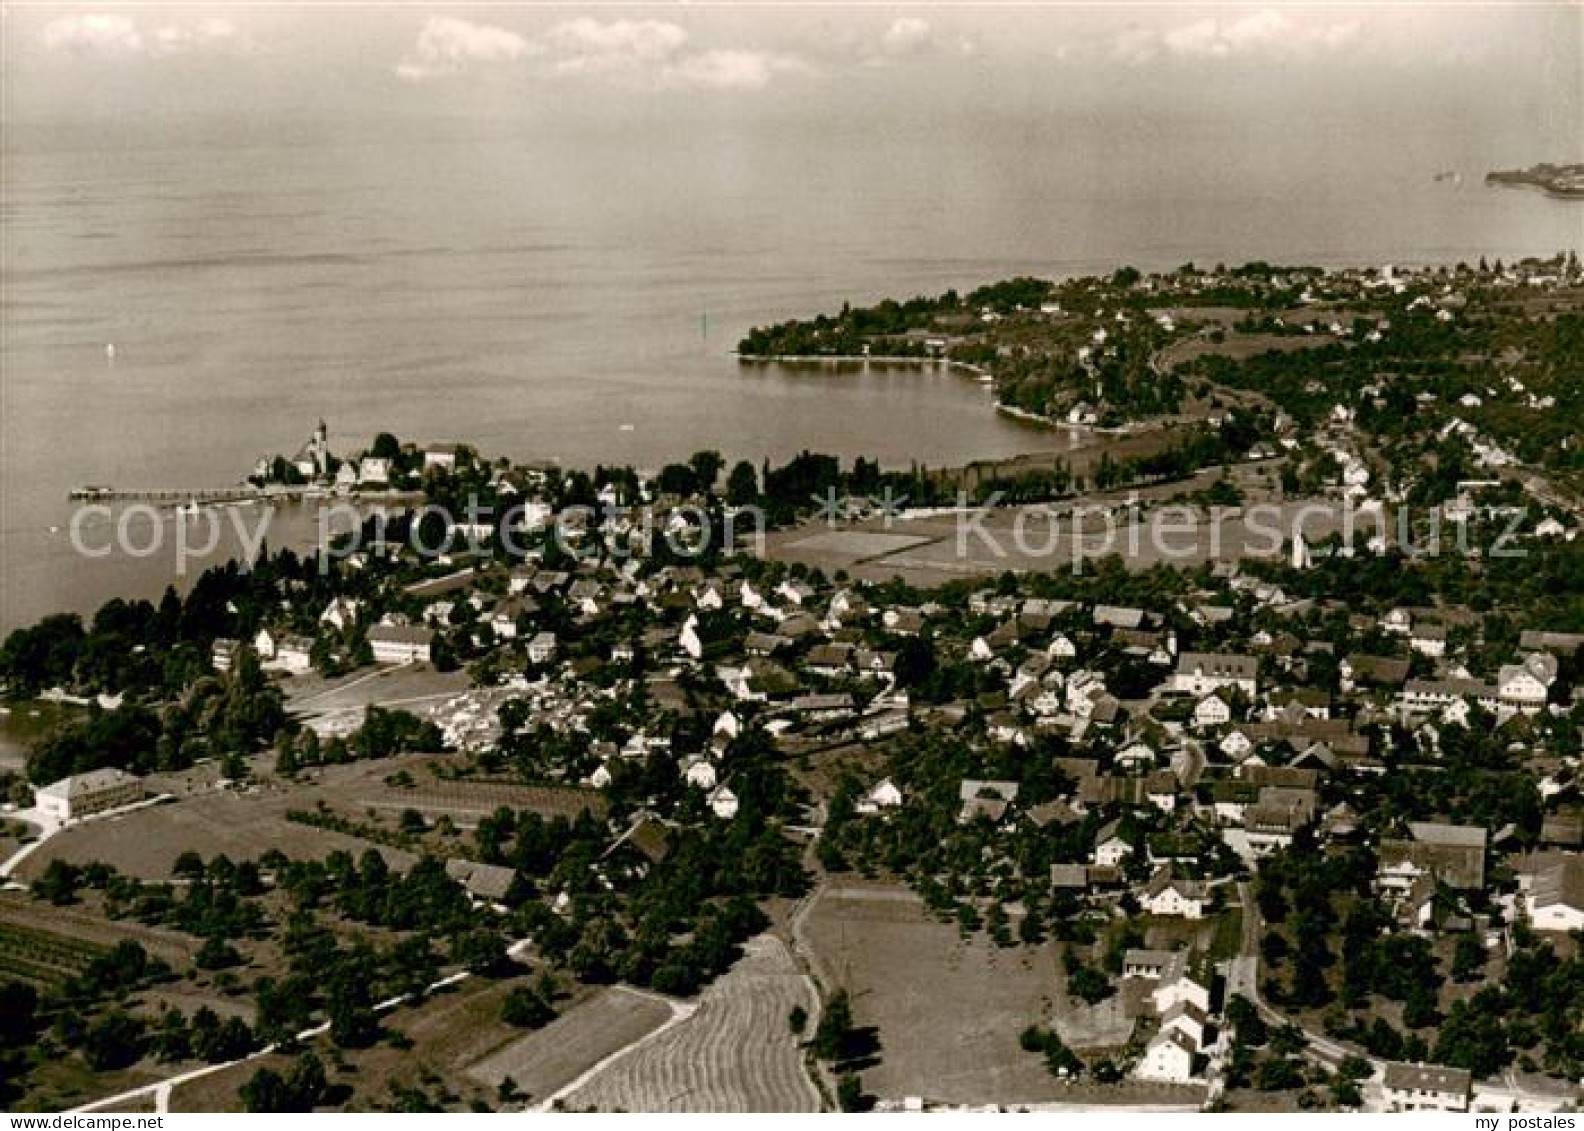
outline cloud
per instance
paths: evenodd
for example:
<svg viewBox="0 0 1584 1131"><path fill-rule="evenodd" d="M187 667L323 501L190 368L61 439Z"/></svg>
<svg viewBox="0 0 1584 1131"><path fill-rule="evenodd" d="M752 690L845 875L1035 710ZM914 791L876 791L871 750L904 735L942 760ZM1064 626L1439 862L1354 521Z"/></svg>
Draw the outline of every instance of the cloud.
<svg viewBox="0 0 1584 1131"><path fill-rule="evenodd" d="M497 64L522 59L540 50L527 39L506 29L478 24L452 17L433 17L423 26L413 47L395 66L397 76L410 81L423 81L456 73L473 64Z"/></svg>
<svg viewBox="0 0 1584 1131"><path fill-rule="evenodd" d="M764 89L776 75L784 73L806 73L810 68L795 56L759 51L729 49L708 51L683 58L667 69L666 77L670 84L710 89Z"/></svg>
<svg viewBox="0 0 1584 1131"><path fill-rule="evenodd" d="M81 55L122 56L141 54L145 46L144 37L134 22L127 17L111 14L83 14L59 18L46 25L41 34L44 45L50 50Z"/></svg>
<svg viewBox="0 0 1584 1131"><path fill-rule="evenodd" d="M1206 18L1159 32L1135 26L1124 31L1113 43L1112 57L1130 65L1144 65L1163 55L1179 59L1215 60L1241 58L1293 59L1337 51L1355 42L1362 27L1357 21L1319 25L1300 22L1275 9L1264 8L1230 20Z"/></svg>
<svg viewBox="0 0 1584 1131"><path fill-rule="evenodd" d="M872 42L866 47L863 62L867 65L883 65L905 58L944 54L971 55L976 51L976 44L968 38L955 38L944 36L926 19L908 16L894 19L880 37L877 45Z"/></svg>
<svg viewBox="0 0 1584 1131"><path fill-rule="evenodd" d="M933 45L934 31L928 20L915 17L903 17L894 20L882 37L881 46L884 53L892 56L916 54L926 50Z"/></svg>
<svg viewBox="0 0 1584 1131"><path fill-rule="evenodd" d="M251 52L257 49L255 44L229 21L221 18L211 18L200 21L196 26L188 27L173 25L164 26L153 32L151 54L168 55L195 50L217 49L239 52Z"/></svg>
<svg viewBox="0 0 1584 1131"><path fill-rule="evenodd" d="M86 57L119 58L137 57L160 58L202 51L223 51L231 53L245 53L257 50L256 45L231 22L220 18L203 19L194 24L171 24L145 30L129 17L115 14L82 14L53 20L42 29L42 40L47 50Z"/></svg>
<svg viewBox="0 0 1584 1131"><path fill-rule="evenodd" d="M615 20L607 24L585 17L555 25L543 38L554 59L554 70L564 74L603 74L640 72L671 61L681 52L688 40L687 32L675 24L652 20Z"/></svg>
<svg viewBox="0 0 1584 1131"><path fill-rule="evenodd" d="M737 48L693 49L688 32L678 24L657 20L618 19L607 22L585 17L563 21L532 37L445 16L429 19L411 50L396 64L395 74L414 82L457 74L473 67L534 61L529 73L548 78L595 80L652 88L688 88L730 90L762 89L779 75L810 70L796 55Z"/></svg>

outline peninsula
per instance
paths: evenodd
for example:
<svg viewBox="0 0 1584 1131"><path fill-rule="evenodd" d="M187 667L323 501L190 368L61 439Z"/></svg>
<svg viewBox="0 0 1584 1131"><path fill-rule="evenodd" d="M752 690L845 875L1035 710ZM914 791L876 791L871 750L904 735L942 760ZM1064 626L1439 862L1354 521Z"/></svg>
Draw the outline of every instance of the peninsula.
<svg viewBox="0 0 1584 1131"><path fill-rule="evenodd" d="M1489 172L1486 177L1486 184L1536 187L1555 197L1574 200L1584 200L1584 163L1561 165L1542 163L1524 169Z"/></svg>

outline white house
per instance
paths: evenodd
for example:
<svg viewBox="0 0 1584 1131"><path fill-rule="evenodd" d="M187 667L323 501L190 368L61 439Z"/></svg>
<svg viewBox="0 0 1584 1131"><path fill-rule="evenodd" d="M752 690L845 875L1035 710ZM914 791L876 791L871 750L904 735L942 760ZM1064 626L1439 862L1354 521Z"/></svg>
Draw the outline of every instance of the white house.
<svg viewBox="0 0 1584 1131"><path fill-rule="evenodd" d="M552 662L557 654L558 644L556 636L552 633L547 631L541 631L530 640L527 646L527 654L530 661L538 666Z"/></svg>
<svg viewBox="0 0 1584 1131"><path fill-rule="evenodd" d="M270 660L275 657L278 640L281 634L266 627L259 629L253 640L253 648L260 660Z"/></svg>
<svg viewBox="0 0 1584 1131"><path fill-rule="evenodd" d="M1166 917L1178 917L1197 920L1203 916L1206 899L1205 886L1199 882L1176 879L1171 875L1169 867L1162 866L1153 875L1140 900L1140 904L1151 914Z"/></svg>
<svg viewBox="0 0 1584 1131"><path fill-rule="evenodd" d="M1183 972L1186 961L1174 964L1175 970L1163 973L1159 984L1150 994L1156 1013L1163 1016L1179 1004L1191 1004L1206 1014L1210 1007L1210 994L1207 988Z"/></svg>
<svg viewBox="0 0 1584 1131"><path fill-rule="evenodd" d="M691 658L695 660L701 658L703 650L702 642L697 632L698 620L696 616L690 615L684 623L679 633L678 644L682 651Z"/></svg>
<svg viewBox="0 0 1584 1131"><path fill-rule="evenodd" d="M889 778L885 778L870 789L855 807L858 812L870 814L899 807L903 804L903 793Z"/></svg>
<svg viewBox="0 0 1584 1131"><path fill-rule="evenodd" d="M1387 612L1381 620L1381 627L1383 631L1397 635L1407 636L1410 632L1412 627L1412 616L1406 609L1395 607Z"/></svg>
<svg viewBox="0 0 1584 1131"><path fill-rule="evenodd" d="M1444 625L1423 623L1414 627L1410 635L1410 645L1415 651L1432 658L1439 658L1445 654L1447 643L1447 633Z"/></svg>
<svg viewBox="0 0 1584 1131"><path fill-rule="evenodd" d="M1195 706L1193 716L1194 726L1201 728L1211 728L1224 725L1231 720L1231 708L1222 696L1212 694L1201 699Z"/></svg>
<svg viewBox="0 0 1584 1131"><path fill-rule="evenodd" d="M717 783L717 772L715 766L709 760L698 755L691 755L681 763L684 780L690 785L706 791L713 789Z"/></svg>
<svg viewBox="0 0 1584 1131"><path fill-rule="evenodd" d="M391 470L391 460L381 457L365 456L359 463L357 473L357 483L362 484L370 483L385 484L389 482Z"/></svg>
<svg viewBox="0 0 1584 1131"><path fill-rule="evenodd" d="M1133 844L1120 834L1118 821L1112 821L1098 830L1092 857L1094 865L1104 867L1117 867L1133 852Z"/></svg>
<svg viewBox="0 0 1584 1131"><path fill-rule="evenodd" d="M457 465L458 445L454 443L433 443L426 446L423 452L423 465L425 470L437 469L445 471L453 471Z"/></svg>
<svg viewBox="0 0 1584 1131"><path fill-rule="evenodd" d="M1233 760L1242 761L1254 748L1254 743L1242 730L1234 729L1227 734L1218 744L1218 749Z"/></svg>
<svg viewBox="0 0 1584 1131"><path fill-rule="evenodd" d="M715 816L723 820L730 820L736 816L739 806L739 800L733 791L725 785L719 785L709 797L709 805Z"/></svg>
<svg viewBox="0 0 1584 1131"><path fill-rule="evenodd" d="M1157 1033L1150 1041L1134 1073L1138 1079L1183 1084L1194 1082L1193 1063L1197 1048L1191 1037L1176 1027Z"/></svg>
<svg viewBox="0 0 1584 1131"><path fill-rule="evenodd" d="M320 624L328 624L340 632L356 621L361 603L351 598L337 597L332 599L320 615L319 620Z"/></svg>
<svg viewBox="0 0 1584 1131"><path fill-rule="evenodd" d="M313 642L307 637L292 635L282 638L277 642L274 655L268 666L292 675L299 675L310 671L312 666L311 653Z"/></svg>
<svg viewBox="0 0 1584 1131"><path fill-rule="evenodd" d="M1544 706L1547 696L1547 685L1525 664L1503 665L1499 670L1496 682L1497 694L1502 703L1515 707L1527 713L1538 711Z"/></svg>

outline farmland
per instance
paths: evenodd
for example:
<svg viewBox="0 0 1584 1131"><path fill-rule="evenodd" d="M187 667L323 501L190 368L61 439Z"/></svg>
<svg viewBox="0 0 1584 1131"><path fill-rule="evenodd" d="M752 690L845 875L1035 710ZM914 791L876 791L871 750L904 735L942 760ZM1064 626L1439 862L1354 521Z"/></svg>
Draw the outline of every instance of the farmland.
<svg viewBox="0 0 1584 1131"><path fill-rule="evenodd" d="M542 1028L515 1041L467 1069L471 1078L493 1089L509 1077L529 1099L541 1101L572 1082L607 1057L659 1028L672 1014L664 998L618 986L604 989Z"/></svg>
<svg viewBox="0 0 1584 1131"><path fill-rule="evenodd" d="M36 985L55 985L72 977L100 952L100 948L73 938L21 926L9 921L0 921L0 976L18 978Z"/></svg>
<svg viewBox="0 0 1584 1131"><path fill-rule="evenodd" d="M849 991L857 1025L878 1029L878 1063L862 1071L864 1090L885 1101L914 1095L952 1103L1026 1103L1061 1099L1064 1091L1039 1059L1019 1048L1018 1035L1028 1025L1049 1023L1057 977L1057 958L1052 945L1000 950L981 935L965 942L955 927L932 918L913 893L898 887L833 888L817 899L803 929L827 987Z"/></svg>
<svg viewBox="0 0 1584 1131"><path fill-rule="evenodd" d="M198 943L191 938L174 931L148 926L125 920L110 920L82 906L59 907L19 894L8 892L0 895L0 930L39 934L67 939L73 945L95 952L109 948L122 941L136 941L151 956L178 968L188 962Z"/></svg>
<svg viewBox="0 0 1584 1131"><path fill-rule="evenodd" d="M788 1013L799 1004L812 1015L816 1007L812 987L795 966L783 943L768 934L748 941L744 958L703 993L697 1011L688 1019L615 1062L566 1098L567 1105L576 1109L643 1111L818 1111L820 1097L805 1072L801 1050L787 1023Z"/></svg>

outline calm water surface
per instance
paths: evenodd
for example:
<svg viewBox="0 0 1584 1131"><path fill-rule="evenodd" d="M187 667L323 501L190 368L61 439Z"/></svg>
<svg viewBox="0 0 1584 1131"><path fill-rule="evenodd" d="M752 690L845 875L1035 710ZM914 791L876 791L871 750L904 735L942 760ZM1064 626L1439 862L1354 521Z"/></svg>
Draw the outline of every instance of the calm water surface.
<svg viewBox="0 0 1584 1131"><path fill-rule="evenodd" d="M69 550L67 490L76 485L197 486L236 482L261 452L292 452L322 415L339 450L353 449L381 429L414 439L457 439L515 457L655 466L704 446L756 460L784 458L804 448L938 465L1038 449L1052 438L993 413L987 389L946 372L872 368L840 375L737 366L729 351L747 326L855 301L970 286L1014 273L1055 274L1261 258L1335 265L1544 254L1579 244L1581 209L1537 194L1484 189L1483 169L1536 159L1451 132L1350 153L1295 144L1285 124L1265 138L1235 131L1106 130L1093 122L1050 127L1032 149L1028 130L979 131L946 154L911 140L832 138L818 146L781 146L776 139L604 139L555 145L502 127L459 139L423 133L275 141L253 137L97 144L32 135L4 153L0 393L0 630L58 609L90 610L118 591L155 595L169 574L169 559L84 561ZM1434 170L1465 170L1464 185L1432 182Z"/></svg>

